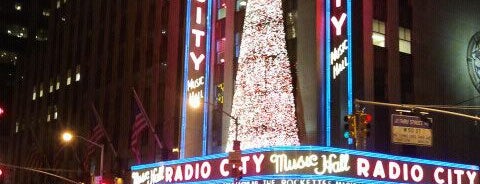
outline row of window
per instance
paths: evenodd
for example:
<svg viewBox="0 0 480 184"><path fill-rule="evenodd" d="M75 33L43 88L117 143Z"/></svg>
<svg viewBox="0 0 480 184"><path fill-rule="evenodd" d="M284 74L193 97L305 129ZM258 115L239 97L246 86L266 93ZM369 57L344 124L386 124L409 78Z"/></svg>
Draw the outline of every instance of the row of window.
<svg viewBox="0 0 480 184"><path fill-rule="evenodd" d="M2 50L0 50L0 61L3 62L15 62L18 58L17 54L13 52Z"/></svg>
<svg viewBox="0 0 480 184"><path fill-rule="evenodd" d="M385 22L384 22L377 20L373 20L372 31L373 29L372 36L373 45L381 47L385 47L385 37L386 33L385 28ZM400 27L399 28L399 51L403 53L410 54L411 54L411 30L406 28Z"/></svg>
<svg viewBox="0 0 480 184"><path fill-rule="evenodd" d="M8 35L20 38L27 38L28 36L28 32L27 28L22 26L16 25L10 25L12 26L8 26L6 32ZM41 29L36 33L35 38L38 41L46 41L47 39L47 33L45 30Z"/></svg>
<svg viewBox="0 0 480 184"><path fill-rule="evenodd" d="M54 106L50 106L48 107L48 111L46 119L46 122L49 122L53 120L57 120L58 118L58 112L57 107L55 104ZM20 128L20 123L17 121L15 124L15 133L18 133L20 131L21 127Z"/></svg>
<svg viewBox="0 0 480 184"><path fill-rule="evenodd" d="M51 93L55 91L60 89L60 77L57 76L56 80L55 85L52 79L50 81L48 92ZM81 78L80 69L80 65L77 65L75 72L75 81L78 82L79 82ZM40 98L44 96L44 88L43 83L41 83L39 84L38 93L38 98ZM66 84L67 86L71 84L72 81L71 70L68 70L67 73ZM37 88L35 85L33 88L32 100L36 100L37 98Z"/></svg>
<svg viewBox="0 0 480 184"><path fill-rule="evenodd" d="M46 121L49 122L53 119L53 120L57 120L58 118L58 112L57 107L55 104L53 107L51 106L48 107L48 109Z"/></svg>
<svg viewBox="0 0 480 184"><path fill-rule="evenodd" d="M17 11L22 11L22 3L16 2L14 5L14 9ZM43 10L42 13L42 15L47 17L50 16L50 11L48 10ZM58 5L58 2L57 3Z"/></svg>

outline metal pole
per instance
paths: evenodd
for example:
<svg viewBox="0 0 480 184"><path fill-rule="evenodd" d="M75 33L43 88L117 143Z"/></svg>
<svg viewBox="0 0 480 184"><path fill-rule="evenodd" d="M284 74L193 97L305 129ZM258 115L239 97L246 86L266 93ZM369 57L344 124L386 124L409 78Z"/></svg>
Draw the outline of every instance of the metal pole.
<svg viewBox="0 0 480 184"><path fill-rule="evenodd" d="M3 166L16 169L26 170L43 174L55 177L68 182L76 184L80 184L82 182L77 182L72 180L65 177L54 174L44 171L32 168L23 167L19 166L13 165L2 163L0 161L0 165Z"/></svg>
<svg viewBox="0 0 480 184"><path fill-rule="evenodd" d="M103 176L103 164L104 150L104 146L103 144L99 144L89 140L81 136L77 135L74 136L77 137L83 140L100 148L101 150L100 171L99 169L100 173L100 176Z"/></svg>
<svg viewBox="0 0 480 184"><path fill-rule="evenodd" d="M355 104L362 104L369 105L382 106L399 108L408 109L416 109L433 112L450 115L462 117L470 119L477 121L480 121L480 117L473 116L465 114L454 112L442 110L431 108L423 107L422 105L408 104L401 104L385 103L381 102L367 101L355 99Z"/></svg>
<svg viewBox="0 0 480 184"><path fill-rule="evenodd" d="M104 146L105 145L101 144L101 151L100 166L100 177L101 175L103 180L103 170L104 156Z"/></svg>

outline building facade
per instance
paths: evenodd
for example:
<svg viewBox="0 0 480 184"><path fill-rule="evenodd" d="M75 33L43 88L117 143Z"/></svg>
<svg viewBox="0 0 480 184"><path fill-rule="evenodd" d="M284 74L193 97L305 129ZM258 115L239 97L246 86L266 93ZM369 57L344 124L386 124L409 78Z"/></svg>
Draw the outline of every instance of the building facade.
<svg viewBox="0 0 480 184"><path fill-rule="evenodd" d="M164 148L155 147L155 142L149 131L143 131L140 142L142 162L151 162L176 157L172 150L177 143L178 125L177 126L179 95L178 73L182 38L180 34L183 27L182 1L95 1L53 0L45 3L48 14L48 39L43 50L31 54L31 62L24 64L20 71L25 82L15 86L12 115L17 128L11 126L12 138L10 146L10 163L26 167L56 169L51 172L78 181L87 181L90 175L99 175L100 149L96 150L89 160L84 160L89 143L78 140L68 144L62 143L60 138L63 131L70 130L76 135L89 139L96 124L93 106L97 111L113 147L108 146L105 138L102 142L105 146L104 176L110 178L128 176L128 167L136 162L129 149L132 125L134 120L132 111L134 100L133 89L137 93L151 122L161 137ZM30 183L38 181L46 183L57 181L55 178L16 169L7 179L12 183Z"/></svg>
<svg viewBox="0 0 480 184"><path fill-rule="evenodd" d="M3 2L0 6L0 15L3 19L0 23L0 107L2 110L0 117L0 147L2 148L0 152L0 161L5 164L11 157L9 150L10 137L15 134L16 128L14 121L14 101L12 96L18 92L16 86L25 83L24 73L22 71L26 65L28 65L33 57L35 52L43 52L46 45L47 18L49 15L48 9L42 5L41 1L12 1L8 0ZM4 172L0 180L4 180L9 173L5 168L1 168Z"/></svg>

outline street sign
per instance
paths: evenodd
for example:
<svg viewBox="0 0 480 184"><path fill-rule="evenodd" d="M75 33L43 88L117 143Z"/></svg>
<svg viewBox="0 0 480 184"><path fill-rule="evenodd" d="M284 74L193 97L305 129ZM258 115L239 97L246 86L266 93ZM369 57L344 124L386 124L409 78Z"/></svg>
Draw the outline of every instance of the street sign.
<svg viewBox="0 0 480 184"><path fill-rule="evenodd" d="M391 131L392 143L399 144L411 145L424 146L432 146L432 130L431 126L433 121L432 118L428 118L429 122L423 121L420 117L416 116L410 116L404 115L392 114L391 123Z"/></svg>

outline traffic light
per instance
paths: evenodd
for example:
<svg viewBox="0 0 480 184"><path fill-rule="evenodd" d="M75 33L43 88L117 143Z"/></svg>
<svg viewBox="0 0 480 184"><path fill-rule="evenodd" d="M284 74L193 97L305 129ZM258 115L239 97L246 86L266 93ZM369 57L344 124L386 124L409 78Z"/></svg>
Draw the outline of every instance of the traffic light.
<svg viewBox="0 0 480 184"><path fill-rule="evenodd" d="M355 139L357 134L356 133L356 120L355 115L347 115L344 117L344 121L347 123L344 126L344 137L347 139Z"/></svg>
<svg viewBox="0 0 480 184"><path fill-rule="evenodd" d="M360 132L363 137L369 137L370 135L370 130L371 126L370 123L372 120L372 116L369 114L362 112L360 113L359 114L359 124Z"/></svg>

